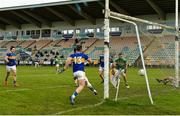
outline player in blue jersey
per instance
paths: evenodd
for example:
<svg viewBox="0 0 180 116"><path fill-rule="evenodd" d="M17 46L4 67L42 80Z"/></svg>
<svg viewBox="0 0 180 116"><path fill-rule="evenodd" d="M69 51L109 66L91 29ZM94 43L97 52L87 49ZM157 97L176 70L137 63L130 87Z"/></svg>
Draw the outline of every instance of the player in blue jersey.
<svg viewBox="0 0 180 116"><path fill-rule="evenodd" d="M79 86L78 86L74 92L70 97L70 101L73 106L75 102L75 98L84 88L86 84L88 88L96 95L97 95L97 92L92 86L88 80L85 73L84 68L85 66L84 65L85 61L87 61L91 63L91 60L86 54L82 53L82 47L81 45L77 45L76 49L76 53L72 54L67 58L66 63L64 67L60 72L62 72L66 70L72 62L73 64L73 74L75 78L77 78Z"/></svg>
<svg viewBox="0 0 180 116"><path fill-rule="evenodd" d="M9 77L11 70L13 74L13 83L14 87L17 87L16 78L16 56L15 52L16 50L14 46L11 46L10 48L10 52L6 54L5 58L6 66L6 73L7 71L6 77L4 83L5 87L6 86L8 85L7 80L8 82L8 77Z"/></svg>
<svg viewBox="0 0 180 116"><path fill-rule="evenodd" d="M99 75L102 81L101 83L105 82L104 81L103 72L104 74L104 55L100 55L99 58Z"/></svg>

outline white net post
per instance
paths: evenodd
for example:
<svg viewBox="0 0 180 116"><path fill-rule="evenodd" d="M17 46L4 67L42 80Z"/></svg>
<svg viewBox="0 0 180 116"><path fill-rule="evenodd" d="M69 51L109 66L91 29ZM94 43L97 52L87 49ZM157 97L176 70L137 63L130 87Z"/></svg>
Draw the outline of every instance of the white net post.
<svg viewBox="0 0 180 116"><path fill-rule="evenodd" d="M151 104L153 104L153 101L150 88L148 78L146 69L144 60L143 53L141 45L139 33L138 28L138 26L134 23L136 31L136 32L138 43L139 48L140 52L141 59L144 71L145 71L145 77L146 83L148 94Z"/></svg>
<svg viewBox="0 0 180 116"><path fill-rule="evenodd" d="M104 66L104 99L108 99L109 97L109 30L110 32L109 27L109 0L106 0L105 3L105 11L104 26L104 63L105 61Z"/></svg>
<svg viewBox="0 0 180 116"><path fill-rule="evenodd" d="M116 90L115 102L116 101L117 101L119 93L120 82L120 78L118 78L118 84Z"/></svg>
<svg viewBox="0 0 180 116"><path fill-rule="evenodd" d="M175 9L176 7L175 12L176 10L175 15L175 24L176 30L175 45L175 75L176 81L175 86L178 87L179 87L179 35L178 31L179 33L178 19L178 0L176 0L176 1L175 5L176 3L175 7L176 5Z"/></svg>
<svg viewBox="0 0 180 116"><path fill-rule="evenodd" d="M146 69L144 59L141 45L140 38L140 37L137 24L134 22L120 18L112 16L109 16L112 18L126 22L133 24L135 26L136 34L138 42L138 44L140 52L141 59L144 71L145 71L145 79L147 87L148 94L151 104L153 104L153 101L150 89L148 78Z"/></svg>
<svg viewBox="0 0 180 116"><path fill-rule="evenodd" d="M138 22L147 24L151 25L160 26L160 27L175 31L176 31L176 35L175 46L175 77L176 81L175 84L176 87L179 87L179 51L178 53L179 49L179 40L178 42L179 34L178 19L178 0L176 0L176 27L170 26L165 25L149 21L138 18L133 17L117 13L113 12L110 11L110 16L120 17L121 18L129 20Z"/></svg>

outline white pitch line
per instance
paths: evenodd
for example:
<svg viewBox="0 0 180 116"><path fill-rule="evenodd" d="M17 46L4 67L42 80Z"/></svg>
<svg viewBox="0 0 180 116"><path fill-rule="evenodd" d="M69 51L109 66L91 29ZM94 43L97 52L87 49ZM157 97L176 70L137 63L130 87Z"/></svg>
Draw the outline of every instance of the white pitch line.
<svg viewBox="0 0 180 116"><path fill-rule="evenodd" d="M85 108L89 108L99 106L104 103L104 100L100 102L92 105L89 105L81 107L75 108L68 110L62 111L55 114L55 115L59 115L70 112L78 110L81 110Z"/></svg>
<svg viewBox="0 0 180 116"><path fill-rule="evenodd" d="M65 113L68 113L74 111L81 110L86 108L90 108L99 106L105 102L105 100L102 100L101 102L91 105L89 105L81 107L75 108L68 110L63 111L53 114L54 115L61 115ZM123 98L118 98L117 101L120 100L128 99L132 97L125 97ZM132 96L135 97L139 97L143 95L135 95L137 96Z"/></svg>
<svg viewBox="0 0 180 116"><path fill-rule="evenodd" d="M62 85L58 86L52 86L40 88L32 88L31 90L31 88L17 89L13 89L2 91L0 92L13 92L22 91L26 91L37 90L50 89L56 88L67 87L69 85Z"/></svg>
<svg viewBox="0 0 180 116"><path fill-rule="evenodd" d="M3 92L7 92L18 91L26 91L31 90L33 89L24 88L26 89L20 89L10 90L6 90Z"/></svg>

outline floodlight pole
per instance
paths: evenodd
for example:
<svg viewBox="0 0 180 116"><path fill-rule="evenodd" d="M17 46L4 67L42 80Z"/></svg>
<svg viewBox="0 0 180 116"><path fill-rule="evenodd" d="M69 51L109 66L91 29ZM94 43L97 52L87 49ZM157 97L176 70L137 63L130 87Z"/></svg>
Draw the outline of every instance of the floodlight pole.
<svg viewBox="0 0 180 116"><path fill-rule="evenodd" d="M110 32L109 25L109 10L110 12L109 7L109 0L105 0L105 8L104 13L105 11L104 15L105 13L104 22L104 99L108 99L109 97L109 30Z"/></svg>
<svg viewBox="0 0 180 116"><path fill-rule="evenodd" d="M178 30L179 32L178 19L178 0L176 0L175 5L176 3L175 8L175 26L176 30L175 43L175 76L176 80L175 87L179 87L179 35Z"/></svg>

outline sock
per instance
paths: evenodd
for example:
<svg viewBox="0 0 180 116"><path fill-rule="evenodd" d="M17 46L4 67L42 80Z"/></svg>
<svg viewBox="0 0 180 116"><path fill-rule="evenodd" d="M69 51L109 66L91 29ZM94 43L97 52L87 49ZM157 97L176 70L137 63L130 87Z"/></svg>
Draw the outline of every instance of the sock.
<svg viewBox="0 0 180 116"><path fill-rule="evenodd" d="M94 92L94 88L91 86L87 87L93 92Z"/></svg>
<svg viewBox="0 0 180 116"><path fill-rule="evenodd" d="M99 75L102 80L103 82L104 80L104 79L102 75L101 74Z"/></svg>
<svg viewBox="0 0 180 116"><path fill-rule="evenodd" d="M6 77L5 80L6 81L9 79Z"/></svg>
<svg viewBox="0 0 180 116"><path fill-rule="evenodd" d="M92 87L94 86L90 86L88 87L92 92L96 92L96 90Z"/></svg>
<svg viewBox="0 0 180 116"><path fill-rule="evenodd" d="M170 81L166 79L161 81L164 82L162 83L166 84Z"/></svg>
<svg viewBox="0 0 180 116"><path fill-rule="evenodd" d="M126 81L125 86L128 86L128 83Z"/></svg>
<svg viewBox="0 0 180 116"><path fill-rule="evenodd" d="M71 97L74 99L77 95L78 97L78 93L75 91Z"/></svg>
<svg viewBox="0 0 180 116"><path fill-rule="evenodd" d="M13 84L16 84L16 81L14 79Z"/></svg>

